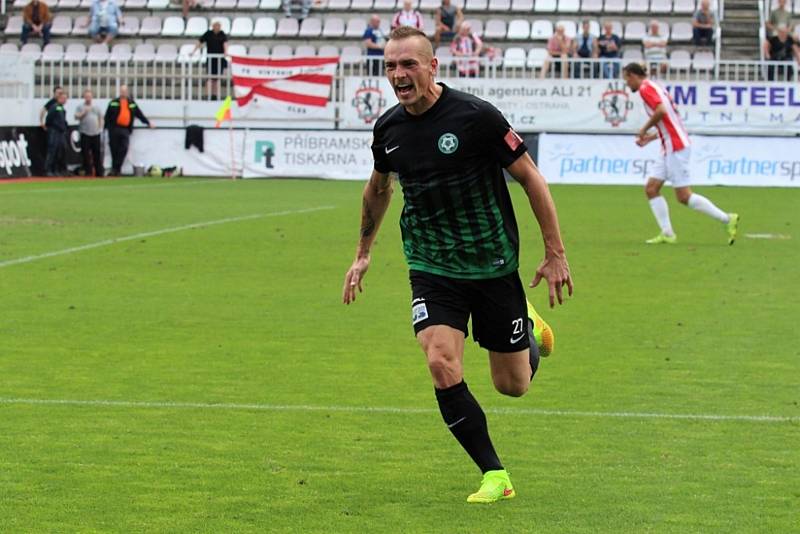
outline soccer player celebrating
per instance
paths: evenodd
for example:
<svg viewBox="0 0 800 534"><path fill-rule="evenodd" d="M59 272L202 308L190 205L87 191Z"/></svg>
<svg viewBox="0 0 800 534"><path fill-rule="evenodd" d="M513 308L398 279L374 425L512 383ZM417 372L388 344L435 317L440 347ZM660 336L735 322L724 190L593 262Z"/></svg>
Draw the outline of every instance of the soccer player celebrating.
<svg viewBox="0 0 800 534"><path fill-rule="evenodd" d="M636 142L641 148L659 137L662 145L662 158L656 162L653 173L646 183L645 190L652 211L661 230L659 235L645 242L649 244L673 244L678 241L672 227L667 202L659 193L665 181L671 181L679 202L711 217L726 225L729 246L734 244L737 234L739 215L722 211L706 197L692 192L689 175L690 143L687 131L677 112L677 108L668 92L660 85L648 79L646 69L640 63L631 63L623 68L623 77L628 87L635 92L639 92L649 119L637 134ZM656 133L649 133L652 127L656 127Z"/></svg>
<svg viewBox="0 0 800 534"><path fill-rule="evenodd" d="M374 169L363 193L361 232L355 258L344 279L343 303L354 303L370 264L370 251L392 196L392 173L396 173L403 187L404 207L400 221L404 251L410 269L412 325L427 360L444 423L484 474L479 491L469 496L467 502L486 503L514 497L516 493L489 437L485 414L463 380L463 355L468 319L472 317L474 339L488 351L494 387L502 394L518 397L526 393L539 364L539 343L545 356L552 348L552 332L527 302L518 271L519 234L509 193L502 171L504 167L524 187L544 237L545 255L530 286L535 287L543 278L548 282L550 305L563 301L563 285L572 295L573 285L560 234L556 210L545 181L528 154L522 139L514 132L498 110L485 101L434 82L438 61L425 34L409 26L393 30L384 53L386 75L399 101L375 123L373 143Z"/></svg>

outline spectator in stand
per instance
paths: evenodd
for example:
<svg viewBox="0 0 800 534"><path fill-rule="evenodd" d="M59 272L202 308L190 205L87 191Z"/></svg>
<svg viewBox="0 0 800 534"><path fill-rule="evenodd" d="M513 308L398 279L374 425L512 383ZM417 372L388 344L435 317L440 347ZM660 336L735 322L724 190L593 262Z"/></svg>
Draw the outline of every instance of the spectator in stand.
<svg viewBox="0 0 800 534"><path fill-rule="evenodd" d="M650 21L648 34L643 38L644 58L652 74L658 69L662 73L666 72L668 66L667 57L667 49L668 39L660 33L660 25L658 21L654 19Z"/></svg>
<svg viewBox="0 0 800 534"><path fill-rule="evenodd" d="M609 21L604 23L602 35L598 39L599 57L611 61L601 61L602 77L608 79L616 79L620 77L621 64L620 60L621 56L622 41L620 37L613 33L613 24Z"/></svg>
<svg viewBox="0 0 800 534"><path fill-rule="evenodd" d="M53 90L53 97L46 102L40 111L39 120L41 126L44 130L48 129L46 127L45 119L48 112L52 106L56 105L59 98L59 94L63 92L62 86L56 86Z"/></svg>
<svg viewBox="0 0 800 534"><path fill-rule="evenodd" d="M83 94L84 101L78 108L74 117L79 121L80 145L83 163L84 176L102 177L104 173L101 149L101 134L103 130L103 115L99 107L94 105L92 92L86 88Z"/></svg>
<svg viewBox="0 0 800 534"><path fill-rule="evenodd" d="M786 9L786 0L778 0L778 7L774 9L770 12L768 20L766 22L766 27L768 31L768 36L776 35L778 26L782 24L786 25L790 32L792 31L793 27L792 20L792 16L789 10Z"/></svg>
<svg viewBox="0 0 800 534"><path fill-rule="evenodd" d="M568 61L572 47L571 39L565 35L565 28L562 24L558 24L553 35L548 39L547 46L549 57L544 61L540 77L545 78L548 74L551 68L551 63L553 67L554 74L560 72L562 78L568 78ZM556 57L557 61L551 59Z"/></svg>
<svg viewBox="0 0 800 534"><path fill-rule="evenodd" d="M26 44L30 36L41 36L43 41L43 46L46 46L50 41L50 32L52 20L52 15L46 3L38 0L33 0L27 4L23 10L23 23L21 33L21 44Z"/></svg>
<svg viewBox="0 0 800 534"><path fill-rule="evenodd" d="M377 14L373 14L363 35L363 43L366 49L367 57L367 74L373 76L381 76L383 69L383 53L387 38L380 26L381 22L380 18Z"/></svg>
<svg viewBox="0 0 800 534"><path fill-rule="evenodd" d="M150 128L154 128L154 124L147 119L135 101L129 97L128 88L124 83L119 90L119 97L110 101L105 114L104 125L109 132L109 147L111 152L112 166L109 176L119 176L129 148L129 141L133 128L134 117L138 119Z"/></svg>
<svg viewBox="0 0 800 534"><path fill-rule="evenodd" d="M776 28L777 33L766 40L763 45L764 56L768 61L785 62L795 61L800 62L800 48L797 43L789 33L789 27L785 24L779 24ZM768 65L768 81L792 81L794 73L794 62L790 65Z"/></svg>
<svg viewBox="0 0 800 534"><path fill-rule="evenodd" d="M301 0L301 11L299 19L301 22L307 18L309 14L312 4L312 0ZM292 8L295 0L283 0L281 2L285 17L288 18L292 17Z"/></svg>
<svg viewBox="0 0 800 534"><path fill-rule="evenodd" d="M713 42L715 22L715 13L710 9L710 0L702 0L699 8L695 13L692 20L693 34L693 42L695 46L710 46Z"/></svg>
<svg viewBox="0 0 800 534"><path fill-rule="evenodd" d="M590 33L590 22L587 18L582 21L582 28L581 32L572 42L571 56L575 58L596 59L599 55L599 48L596 37ZM573 63L573 78L590 78L595 77L595 63L592 61L577 61Z"/></svg>
<svg viewBox="0 0 800 534"><path fill-rule="evenodd" d="M219 20L214 20L211 25L211 29L206 31L200 38L192 52L193 55L204 43L207 50L206 70L209 77L206 81L206 90L208 97L212 100L219 100L219 79L224 73L227 67L227 61L225 57L228 53L228 37L221 29L221 24Z"/></svg>
<svg viewBox="0 0 800 534"><path fill-rule="evenodd" d="M460 77L477 77L480 70L480 64L479 57L483 51L483 42L477 35L471 31L471 25L467 22L463 22L459 27L459 31L453 40L450 47L453 55L456 59L455 61Z"/></svg>
<svg viewBox="0 0 800 534"><path fill-rule="evenodd" d="M67 99L65 91L58 92L55 104L51 106L47 112L45 122L47 133L47 151L45 163L45 169L47 176L57 176L66 174L66 165L65 161L67 122L66 119L65 103Z"/></svg>
<svg viewBox="0 0 800 534"><path fill-rule="evenodd" d="M104 42L108 45L117 34L120 23L121 25L122 14L115 0L94 0L91 7L89 32L91 37L97 42Z"/></svg>
<svg viewBox="0 0 800 534"><path fill-rule="evenodd" d="M188 16L190 9L198 6L198 0L182 0L182 15L185 21Z"/></svg>
<svg viewBox="0 0 800 534"><path fill-rule="evenodd" d="M459 26L463 21L463 12L460 8L452 4L452 0L442 0L441 6L436 11L434 17L436 29L434 37L434 46L439 46L442 40L449 41L454 38Z"/></svg>
<svg viewBox="0 0 800 534"><path fill-rule="evenodd" d="M424 24L422 14L417 10L413 8L413 4L411 0L404 0L402 10L396 13L392 20L391 27L392 30L398 27L405 26L413 27L421 31L424 31Z"/></svg>

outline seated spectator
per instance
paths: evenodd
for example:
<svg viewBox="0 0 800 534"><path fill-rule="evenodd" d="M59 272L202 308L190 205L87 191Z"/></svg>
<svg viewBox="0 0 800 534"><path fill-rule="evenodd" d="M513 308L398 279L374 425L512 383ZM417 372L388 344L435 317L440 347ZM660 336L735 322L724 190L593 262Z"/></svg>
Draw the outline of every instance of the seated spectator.
<svg viewBox="0 0 800 534"><path fill-rule="evenodd" d="M590 21L586 19L582 21L582 30L572 42L571 56L575 58L596 59L599 55L599 49L596 37L590 33ZM573 64L573 77L578 78L591 78L595 76L595 63L592 61L575 61Z"/></svg>
<svg viewBox="0 0 800 534"><path fill-rule="evenodd" d="M382 74L383 54L387 38L380 26L381 20L377 14L373 14L365 31L362 38L368 56L367 63L367 74L373 76L378 76Z"/></svg>
<svg viewBox="0 0 800 534"><path fill-rule="evenodd" d="M301 21L308 17L311 8L312 0L301 0L301 12L299 18L300 22ZM282 0L282 8L284 12L285 17L288 18L292 17L292 8L295 0Z"/></svg>
<svg viewBox="0 0 800 534"><path fill-rule="evenodd" d="M544 61L540 77L545 78L550 70L551 62L554 66L554 73L560 72L562 78L567 78L568 73L567 62L572 46L571 39L565 35L565 28L562 24L558 24L553 35L548 39L547 46L549 57ZM557 58L560 60L554 62L549 58Z"/></svg>
<svg viewBox="0 0 800 534"><path fill-rule="evenodd" d="M800 48L797 43L789 33L789 27L785 24L779 24L776 28L777 34L768 38L763 45L764 56L769 61L781 62L800 61ZM768 65L768 81L789 81L793 78L794 70L794 64L788 65Z"/></svg>
<svg viewBox="0 0 800 534"><path fill-rule="evenodd" d="M89 33L92 38L97 42L104 42L108 45L117 34L122 17L121 12L115 0L94 0L91 7Z"/></svg>
<svg viewBox="0 0 800 534"><path fill-rule="evenodd" d="M477 77L480 70L480 63L478 59L483 51L483 42L477 35L471 31L471 25L467 22L463 22L460 26L457 35L453 40L450 47L453 55L456 59L455 61L460 77Z"/></svg>
<svg viewBox="0 0 800 534"><path fill-rule="evenodd" d="M190 9L198 6L198 0L182 0L182 15L185 21L188 16Z"/></svg>
<svg viewBox="0 0 800 534"><path fill-rule="evenodd" d="M47 4L38 0L33 0L23 8L23 22L21 34L21 44L26 44L30 36L41 36L43 40L43 46L46 46L50 41L50 31L52 23L52 17Z"/></svg>
<svg viewBox="0 0 800 534"><path fill-rule="evenodd" d="M695 46L710 46L713 42L715 22L715 15L710 8L710 0L702 0L700 7L694 14L692 19L693 35L693 42Z"/></svg>
<svg viewBox="0 0 800 534"><path fill-rule="evenodd" d="M654 19L650 21L650 25L648 33L643 39L644 59L652 73L655 73L656 68L662 73L666 72L668 66L667 59L667 47L668 39L660 33L660 26L658 21Z"/></svg>
<svg viewBox="0 0 800 534"><path fill-rule="evenodd" d="M205 44L207 50L206 73L210 76L206 81L206 87L208 98L215 100L219 100L219 79L224 73L227 67L227 61L225 58L228 52L228 37L221 29L221 24L219 20L214 20L211 25L211 29L207 31L201 36L192 52L193 55L199 48Z"/></svg>
<svg viewBox="0 0 800 534"><path fill-rule="evenodd" d="M422 14L417 10L413 8L413 4L411 0L404 0L402 10L396 13L392 20L391 25L392 30L398 27L405 26L409 26L424 31L424 24Z"/></svg>
<svg viewBox="0 0 800 534"><path fill-rule="evenodd" d="M619 77L620 73L621 64L620 60L621 56L622 41L620 37L613 33L613 24L610 22L605 22L603 26L603 32L597 41L599 52L599 57L609 61L600 61L602 77L608 79L615 79Z"/></svg>
<svg viewBox="0 0 800 534"><path fill-rule="evenodd" d="M778 7L774 9L770 12L768 20L766 22L766 28L768 32L768 37L777 34L777 27L782 24L786 25L790 33L793 29L792 16L789 10L786 9L786 0L778 0Z"/></svg>
<svg viewBox="0 0 800 534"><path fill-rule="evenodd" d="M453 38L463 20L463 13L461 8L453 5L451 0L442 0L442 5L435 11L435 23L436 29L434 37L434 45L438 47L442 40L449 41Z"/></svg>

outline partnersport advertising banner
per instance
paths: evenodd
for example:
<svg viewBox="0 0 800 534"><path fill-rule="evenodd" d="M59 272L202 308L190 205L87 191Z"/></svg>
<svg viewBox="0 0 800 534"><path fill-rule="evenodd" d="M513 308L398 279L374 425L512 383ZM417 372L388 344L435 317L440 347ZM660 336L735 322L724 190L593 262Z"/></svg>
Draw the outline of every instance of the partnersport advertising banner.
<svg viewBox="0 0 800 534"><path fill-rule="evenodd" d="M635 132L645 121L646 117L640 97L626 88L622 81L612 80L466 79L448 79L444 82L454 88L471 93L494 104L519 132L543 131L580 133L585 132L611 133L618 132ZM700 81L664 83L677 105L681 116L692 133L770 134L800 133L800 86L788 83L730 82ZM350 77L345 79L345 95L340 114L342 129L371 129L376 119L387 109L398 102L387 80L383 78Z"/></svg>
<svg viewBox="0 0 800 534"><path fill-rule="evenodd" d="M756 137L729 137L692 135L690 170L693 185L763 186L800 187L800 139L791 137L778 138ZM643 184L650 175L655 160L660 157L660 147L657 140L642 148L635 145L633 136L619 135L592 135L542 134L539 138L539 154L538 165L550 183L607 184Z"/></svg>

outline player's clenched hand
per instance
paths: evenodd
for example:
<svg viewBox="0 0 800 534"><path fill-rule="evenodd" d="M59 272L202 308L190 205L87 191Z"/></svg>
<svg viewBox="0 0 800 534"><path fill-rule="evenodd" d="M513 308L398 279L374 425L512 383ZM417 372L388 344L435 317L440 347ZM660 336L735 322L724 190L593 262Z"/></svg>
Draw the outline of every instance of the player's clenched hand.
<svg viewBox="0 0 800 534"><path fill-rule="evenodd" d="M556 297L560 305L563 304L563 298L562 289L565 284L568 289L568 293L571 297L573 293L573 284L569 270L569 266L565 257L561 256L546 256L537 269L536 274L530 286L535 288L543 278L547 281L549 289L549 297L550 307L554 307Z"/></svg>
<svg viewBox="0 0 800 534"><path fill-rule="evenodd" d="M368 269L370 261L370 256L356 258L346 274L343 290L343 304L349 304L356 300L356 288L359 292L363 292L362 281Z"/></svg>

